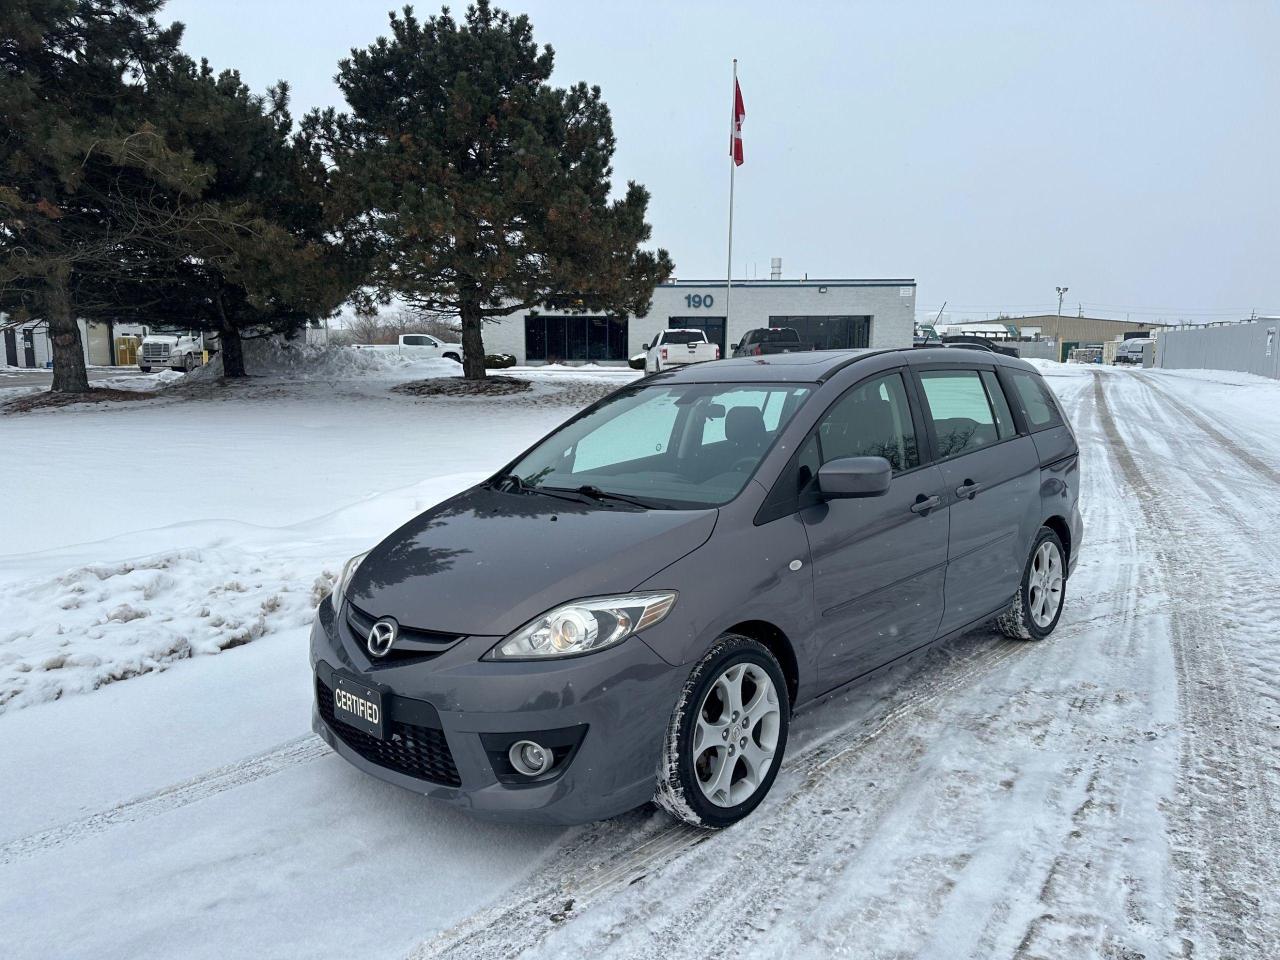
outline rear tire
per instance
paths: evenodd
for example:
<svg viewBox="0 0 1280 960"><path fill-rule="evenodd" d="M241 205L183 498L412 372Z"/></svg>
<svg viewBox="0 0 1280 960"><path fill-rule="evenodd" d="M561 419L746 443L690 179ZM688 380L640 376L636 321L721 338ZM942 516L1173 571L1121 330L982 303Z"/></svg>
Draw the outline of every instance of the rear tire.
<svg viewBox="0 0 1280 960"><path fill-rule="evenodd" d="M1041 527L1031 549L1017 594L1009 608L998 617L996 623L1001 632L1012 639L1041 640L1050 635L1056 627L1064 607L1067 571L1065 551L1058 535L1049 527Z"/></svg>
<svg viewBox="0 0 1280 960"><path fill-rule="evenodd" d="M461 363L461 359L455 352L449 352L442 355L446 359L453 360L454 362Z"/></svg>
<svg viewBox="0 0 1280 960"><path fill-rule="evenodd" d="M790 706L785 677L775 657L765 646L746 636L727 633L692 670L671 717L659 770L655 802L674 816L693 825L720 830L746 817L761 803L773 785L785 751L789 726Z"/></svg>

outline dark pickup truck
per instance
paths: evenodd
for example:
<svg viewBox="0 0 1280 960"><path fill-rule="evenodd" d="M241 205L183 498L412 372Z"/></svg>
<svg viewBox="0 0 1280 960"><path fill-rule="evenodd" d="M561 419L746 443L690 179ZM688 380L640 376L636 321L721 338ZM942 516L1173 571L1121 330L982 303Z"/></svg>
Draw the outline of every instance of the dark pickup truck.
<svg viewBox="0 0 1280 960"><path fill-rule="evenodd" d="M798 333L794 328L760 328L749 330L731 352L733 357L748 357L795 352L799 352L806 349L802 343Z"/></svg>

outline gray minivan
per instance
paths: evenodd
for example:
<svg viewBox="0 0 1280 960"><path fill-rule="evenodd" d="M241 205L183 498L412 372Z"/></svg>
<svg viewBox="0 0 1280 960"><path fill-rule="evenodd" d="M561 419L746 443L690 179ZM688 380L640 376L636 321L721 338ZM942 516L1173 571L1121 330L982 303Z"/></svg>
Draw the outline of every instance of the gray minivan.
<svg viewBox="0 0 1280 960"><path fill-rule="evenodd" d="M423 513L347 565L317 615L310 640L316 690L313 728L344 758L374 776L489 817L571 824L615 815L651 800L691 823L721 828L749 814L768 793L783 759L792 711L993 617L1009 636L1041 640L1055 629L1081 542L1078 445L1058 403L1035 368L1022 360L973 351L917 349L811 352L717 361L645 377L582 411L491 478Z"/></svg>

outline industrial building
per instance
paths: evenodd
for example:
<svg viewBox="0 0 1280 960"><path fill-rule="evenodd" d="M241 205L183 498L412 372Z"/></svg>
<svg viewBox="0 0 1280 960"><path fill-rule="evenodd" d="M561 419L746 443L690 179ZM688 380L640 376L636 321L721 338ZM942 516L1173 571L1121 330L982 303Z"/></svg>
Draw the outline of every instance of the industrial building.
<svg viewBox="0 0 1280 960"><path fill-rule="evenodd" d="M779 279L733 281L729 297L724 281L675 280L655 287L650 310L643 316L619 316L541 308L517 311L484 324L485 352L514 354L520 364L571 363L624 364L665 328L701 328L725 357L748 330L775 325L795 328L808 349L822 349L910 347L913 340L916 284L914 279L855 279L787 280Z"/></svg>
<svg viewBox="0 0 1280 960"><path fill-rule="evenodd" d="M1050 314L1014 317L1002 316L995 320L977 321L941 322L921 328L930 335L979 337L990 341L1005 341L1023 357L1066 360L1074 349L1085 347L1100 348L1109 343L1135 338L1153 337L1168 325L1156 323Z"/></svg>
<svg viewBox="0 0 1280 960"><path fill-rule="evenodd" d="M1000 317L998 323L1015 326L1020 330L1038 330L1041 338L1081 344L1100 344L1107 341L1127 339L1139 336L1149 336L1168 325L1157 323L1077 316L1066 316L1048 314L1016 317Z"/></svg>
<svg viewBox="0 0 1280 960"><path fill-rule="evenodd" d="M52 351L47 322L41 320L10 324L6 314L0 314L0 364L23 368L43 368L52 366ZM105 366L132 362L132 357L121 359L121 340L138 340L148 332L145 326L132 323L117 323L110 321L87 321L82 319L78 321L86 366Z"/></svg>

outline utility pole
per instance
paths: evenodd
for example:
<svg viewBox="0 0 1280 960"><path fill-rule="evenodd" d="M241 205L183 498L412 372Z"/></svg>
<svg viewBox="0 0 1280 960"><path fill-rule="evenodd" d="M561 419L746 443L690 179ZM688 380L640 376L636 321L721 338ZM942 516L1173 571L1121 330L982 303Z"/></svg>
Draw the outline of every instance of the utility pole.
<svg viewBox="0 0 1280 960"><path fill-rule="evenodd" d="M1058 315L1062 316L1063 299L1069 288L1065 286L1057 286L1056 289L1058 297Z"/></svg>

